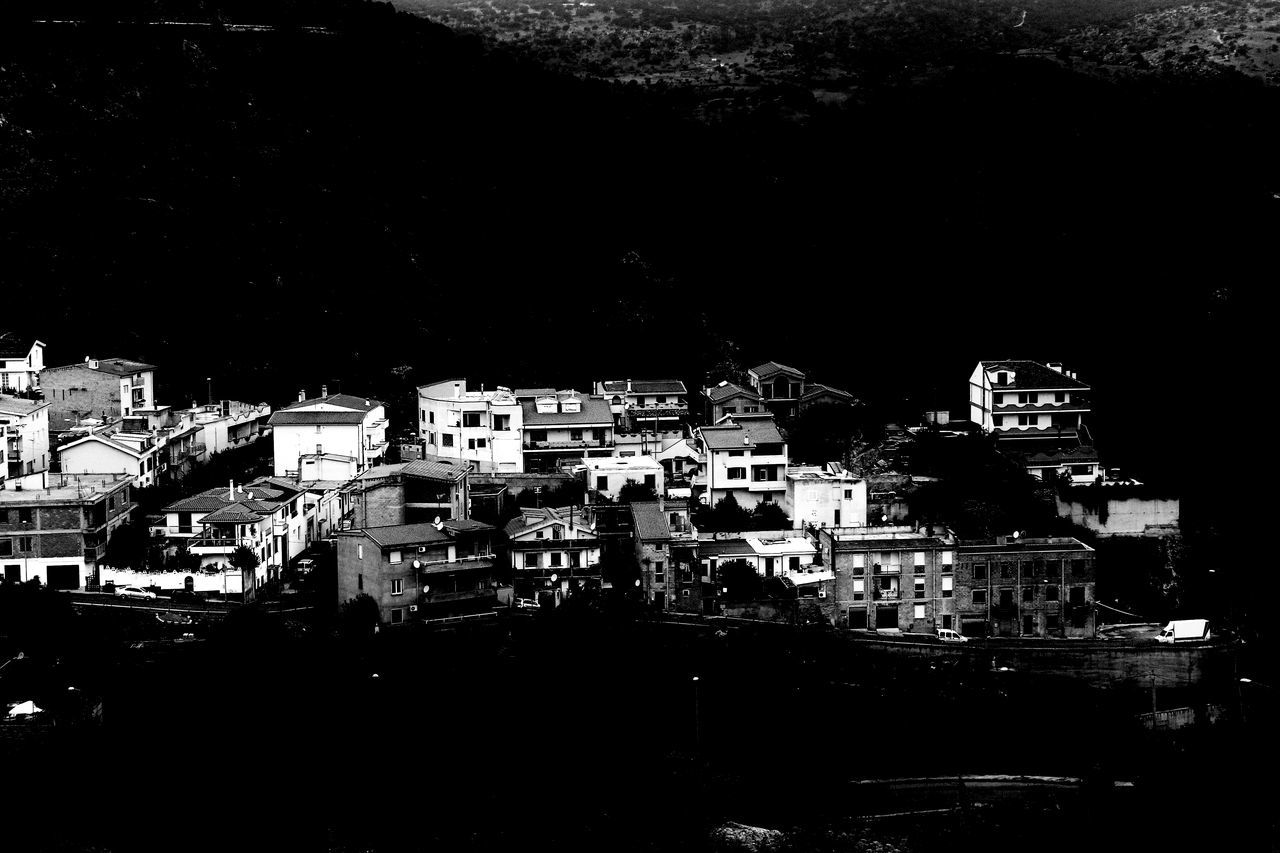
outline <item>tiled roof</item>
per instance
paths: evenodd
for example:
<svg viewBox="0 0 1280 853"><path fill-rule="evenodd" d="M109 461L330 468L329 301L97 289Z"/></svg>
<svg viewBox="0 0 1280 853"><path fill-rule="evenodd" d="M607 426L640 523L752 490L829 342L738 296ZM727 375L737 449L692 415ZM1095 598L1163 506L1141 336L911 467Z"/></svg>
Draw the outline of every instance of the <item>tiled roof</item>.
<svg viewBox="0 0 1280 853"><path fill-rule="evenodd" d="M450 531L465 532L489 530L496 529L491 525L470 519L448 519L443 522L445 529Z"/></svg>
<svg viewBox="0 0 1280 853"><path fill-rule="evenodd" d="M1027 465L1037 467L1045 465L1082 463L1099 461L1099 455L1093 447L1086 446L1050 452L1040 452L1025 455L1024 460Z"/></svg>
<svg viewBox="0 0 1280 853"><path fill-rule="evenodd" d="M407 463L404 471L405 475L434 479L456 481L465 477L470 469L468 464L435 457L424 456L423 458Z"/></svg>
<svg viewBox="0 0 1280 853"><path fill-rule="evenodd" d="M668 523L664 513L657 502L634 502L630 504L635 534L638 539L649 540L669 539L671 535Z"/></svg>
<svg viewBox="0 0 1280 853"><path fill-rule="evenodd" d="M450 537L430 523L421 523L365 528L363 533L382 547L424 544L448 541Z"/></svg>
<svg viewBox="0 0 1280 853"><path fill-rule="evenodd" d="M730 450L770 443L781 443L784 439L772 419L751 419L743 422L726 423L722 425L702 427L700 431L707 447L713 450ZM749 440L744 443L744 436Z"/></svg>
<svg viewBox="0 0 1280 853"><path fill-rule="evenodd" d="M203 523L255 523L262 519L264 512L251 506L249 502L242 502L238 501L211 512L203 518ZM271 510L267 510L265 514L269 514Z"/></svg>
<svg viewBox="0 0 1280 853"><path fill-rule="evenodd" d="M61 455L72 448L90 441L100 443L127 453L135 457L140 457L144 455L143 451L128 444L98 433L92 433L81 438L63 445L58 449Z"/></svg>
<svg viewBox="0 0 1280 853"><path fill-rule="evenodd" d="M581 508L561 507L546 507L542 508L522 507L520 515L510 521L503 529L508 536L512 536L550 520L567 522L572 514L576 525L583 516Z"/></svg>
<svg viewBox="0 0 1280 853"><path fill-rule="evenodd" d="M755 367L751 368L750 372L762 379L780 372L794 374L802 377L806 374L795 368L772 361L769 361Z"/></svg>
<svg viewBox="0 0 1280 853"><path fill-rule="evenodd" d="M4 395L0 395L0 413L21 416L25 416L51 404L46 402Z"/></svg>
<svg viewBox="0 0 1280 853"><path fill-rule="evenodd" d="M758 393L753 390L744 388L732 383L727 383L707 389L706 395L712 402L717 403L736 396L745 396L755 400L760 400L762 399Z"/></svg>
<svg viewBox="0 0 1280 853"><path fill-rule="evenodd" d="M98 359L97 364L97 370L121 376L129 376L133 374L157 369L154 365L120 358L111 358L107 359ZM91 369L86 361L72 364L46 368L46 370L60 370L70 368L83 367Z"/></svg>
<svg viewBox="0 0 1280 853"><path fill-rule="evenodd" d="M846 391L822 384L821 383L808 383L807 389L800 399L807 400L814 397L826 395L831 395L845 399L851 402L855 400L854 396Z"/></svg>
<svg viewBox="0 0 1280 853"><path fill-rule="evenodd" d="M363 423L366 413L346 410L334 411L301 411L281 410L273 413L267 422L271 425L345 424L352 425Z"/></svg>
<svg viewBox="0 0 1280 853"><path fill-rule="evenodd" d="M16 333L0 331L0 359L25 359L30 352L35 339L19 337Z"/></svg>
<svg viewBox="0 0 1280 853"><path fill-rule="evenodd" d="M993 389L999 390L1010 389L1089 389L1089 385L1037 362L1029 360L1007 360L1003 361L985 361L980 363L988 373L1006 369L1014 373L1013 382L1008 385L998 386L993 384Z"/></svg>
<svg viewBox="0 0 1280 853"><path fill-rule="evenodd" d="M556 393L556 388L516 388L513 393L515 397L520 398L546 396L552 395Z"/></svg>
<svg viewBox="0 0 1280 853"><path fill-rule="evenodd" d="M609 404L603 398L584 395L578 395L576 399L581 402L581 412L539 413L536 407L536 401L521 402L524 426L548 426L591 425L610 426L613 422L613 416ZM556 396L562 402L569 398L562 392Z"/></svg>
<svg viewBox="0 0 1280 853"><path fill-rule="evenodd" d="M756 552L752 545L744 539L730 539L703 540L698 543L698 550L699 556L729 556L750 555L754 556Z"/></svg>
<svg viewBox="0 0 1280 853"><path fill-rule="evenodd" d="M686 393L686 387L682 380L675 379L660 379L656 380L630 380L631 388L631 393L640 394L682 394ZM628 380L614 380L600 383L607 394L622 394L627 393Z"/></svg>
<svg viewBox="0 0 1280 853"><path fill-rule="evenodd" d="M327 396L303 400L286 406L283 410L295 409L318 404L326 404L361 412L366 412L385 404L374 399L342 394L333 394Z"/></svg>
<svg viewBox="0 0 1280 853"><path fill-rule="evenodd" d="M210 512L228 505L226 488L219 490L211 490L192 496L181 499L164 507L164 512ZM217 496L220 491L221 497Z"/></svg>

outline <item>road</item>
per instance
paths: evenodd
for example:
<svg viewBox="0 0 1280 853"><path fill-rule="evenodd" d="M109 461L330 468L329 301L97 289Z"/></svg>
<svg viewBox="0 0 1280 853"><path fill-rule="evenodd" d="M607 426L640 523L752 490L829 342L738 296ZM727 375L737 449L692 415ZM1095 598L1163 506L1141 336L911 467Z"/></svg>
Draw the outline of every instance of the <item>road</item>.
<svg viewBox="0 0 1280 853"><path fill-rule="evenodd" d="M241 606L238 602L206 600L200 602L178 601L166 596L158 596L153 599L135 599L107 593L71 591L66 593L71 599L74 608L104 608L140 611L186 613L221 617ZM271 613L296 613L310 610L312 605L300 603L296 605L278 601L263 602L263 607Z"/></svg>

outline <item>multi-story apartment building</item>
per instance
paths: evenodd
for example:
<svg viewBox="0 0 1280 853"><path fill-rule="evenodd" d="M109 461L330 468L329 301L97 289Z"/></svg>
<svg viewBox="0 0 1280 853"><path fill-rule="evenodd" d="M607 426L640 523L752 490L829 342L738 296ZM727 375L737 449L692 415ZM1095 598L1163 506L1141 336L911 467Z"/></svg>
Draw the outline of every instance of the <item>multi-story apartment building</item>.
<svg viewBox="0 0 1280 853"><path fill-rule="evenodd" d="M1103 472L1084 421L1090 412L1089 387L1059 363L1043 364L1027 360L981 361L971 375L969 382L970 419L987 432L996 435L1007 449L1025 458L1029 472L1041 477L1049 470L1066 472L1074 483L1091 483Z"/></svg>
<svg viewBox="0 0 1280 853"><path fill-rule="evenodd" d="M718 423L727 415L735 415L741 413L758 413L767 410L759 393L754 390L724 381L717 385L704 389L703 394L705 401L705 419L708 424Z"/></svg>
<svg viewBox="0 0 1280 853"><path fill-rule="evenodd" d="M614 438L613 416L608 402L599 397L582 395L572 389L544 395L522 402L524 471L534 473L553 473L565 467L580 464L584 456L590 458L613 456Z"/></svg>
<svg viewBox="0 0 1280 853"><path fill-rule="evenodd" d="M786 490L783 508L797 530L806 527L854 527L865 526L867 519L867 482L849 472L839 463L831 462L821 466L791 466L786 471Z"/></svg>
<svg viewBox="0 0 1280 853"><path fill-rule="evenodd" d="M389 526L433 522L437 520L465 519L470 517L469 464L453 460L428 457L414 461L373 467L343 487L348 511L343 520L346 526L356 528Z"/></svg>
<svg viewBox="0 0 1280 853"><path fill-rule="evenodd" d="M4 395L0 395L0 480L19 477L48 470L50 461L49 406L47 402Z"/></svg>
<svg viewBox="0 0 1280 853"><path fill-rule="evenodd" d="M231 400L223 400L209 405L193 405L188 409L177 412L179 424L190 422L198 425L200 432L197 442L205 447L204 451L208 456L252 444L260 438L272 412L271 407L265 403L252 404Z"/></svg>
<svg viewBox="0 0 1280 853"><path fill-rule="evenodd" d="M20 338L13 332L0 332L0 394L28 396L40 390L40 374L44 368L43 353L45 345L42 341Z"/></svg>
<svg viewBox="0 0 1280 853"><path fill-rule="evenodd" d="M156 485L161 475L161 469L168 460L168 454L153 434L144 432L135 433L122 431L108 433L104 431L89 433L59 446L58 451L61 472L76 474L102 474L117 473L131 478L135 486L144 488Z"/></svg>
<svg viewBox="0 0 1280 853"><path fill-rule="evenodd" d="M630 504L636 557L641 567L644 599L658 609L670 609L693 613L700 612L701 589L694 571L698 546L697 531L692 522L688 502L661 500L650 502L634 502Z"/></svg>
<svg viewBox="0 0 1280 853"><path fill-rule="evenodd" d="M616 500L623 487L629 482L648 487L654 491L655 496L665 496L665 472L663 466L650 456L584 458L582 462L586 488L597 496L606 500Z"/></svg>
<svg viewBox="0 0 1280 853"><path fill-rule="evenodd" d="M747 373L749 386L763 397L765 406L780 419L787 419L798 414L800 400L806 392L805 374L796 368L770 361L749 369Z"/></svg>
<svg viewBox="0 0 1280 853"><path fill-rule="evenodd" d="M384 403L353 395L327 393L327 387L322 387L320 398L306 399L304 392L299 392L298 401L272 414L268 421L273 431L275 476L298 477L303 481L349 479L368 469L384 456L387 446L387 420Z"/></svg>
<svg viewBox="0 0 1280 853"><path fill-rule="evenodd" d="M695 485L703 488L709 505L713 506L720 500L731 494L741 506L749 510L763 502L784 503L786 490L787 446L778 428L771 418L745 418L736 422L732 417L723 424L700 427L695 434L703 458Z"/></svg>
<svg viewBox="0 0 1280 853"><path fill-rule="evenodd" d="M595 382L595 393L609 403L616 429L627 431L643 429L655 432L677 429L688 420L689 411L687 390L684 382L678 379L636 380L628 379Z"/></svg>
<svg viewBox="0 0 1280 853"><path fill-rule="evenodd" d="M509 522L504 529L511 566L515 579L515 594L524 597L548 597L554 605L583 585L601 586L600 562L601 542L594 525L585 518L582 509L575 507L543 508L539 509L524 507L519 516Z"/></svg>
<svg viewBox="0 0 1280 853"><path fill-rule="evenodd" d="M523 410L514 393L501 385L492 391L468 391L465 379L449 379L418 387L418 430L428 454L471 464L479 472L519 472L524 470L521 437Z"/></svg>
<svg viewBox="0 0 1280 853"><path fill-rule="evenodd" d="M50 403L50 432L62 432L89 418L111 421L132 415L137 411L156 409L154 374L156 368L152 365L120 358L98 359L87 358L81 363L45 368L39 380L46 400Z"/></svg>
<svg viewBox="0 0 1280 853"><path fill-rule="evenodd" d="M344 531L338 535L338 602L345 602L365 593L378 604L381 621L394 625L492 610L497 604L497 563L493 550L494 527L468 519L452 519L441 522L391 525Z"/></svg>
<svg viewBox="0 0 1280 853"><path fill-rule="evenodd" d="M960 542L955 569L956 607L960 620L959 628L965 635L984 635L1039 637L1091 637L1095 635L1095 551L1075 538L998 538L992 542Z"/></svg>
<svg viewBox="0 0 1280 853"><path fill-rule="evenodd" d="M0 566L5 581L22 582L37 579L45 585L60 589L76 589L97 583L99 564L105 557L107 542L116 528L128 521L135 507L131 499L131 479L118 475L86 475L52 474L46 472L3 482L0 486Z"/></svg>
<svg viewBox="0 0 1280 853"><path fill-rule="evenodd" d="M918 530L904 526L896 527L820 528L817 534L822 564L834 572L834 595L828 598L830 614L837 623L855 629L897 630L933 634L938 628L956 628L955 571L957 544L953 535L947 530Z"/></svg>

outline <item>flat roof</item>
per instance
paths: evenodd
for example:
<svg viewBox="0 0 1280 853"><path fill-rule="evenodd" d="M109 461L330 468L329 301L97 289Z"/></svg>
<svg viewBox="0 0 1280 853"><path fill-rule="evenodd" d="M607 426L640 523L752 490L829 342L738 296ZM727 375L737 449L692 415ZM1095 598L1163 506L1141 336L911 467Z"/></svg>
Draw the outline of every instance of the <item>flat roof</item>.
<svg viewBox="0 0 1280 853"><path fill-rule="evenodd" d="M48 485L33 486L24 485L19 489L19 478L5 481L5 487L0 490L0 503L21 504L44 502L95 502L100 498L129 486L133 478L124 474L48 474L39 480L32 476L21 479L41 481Z"/></svg>

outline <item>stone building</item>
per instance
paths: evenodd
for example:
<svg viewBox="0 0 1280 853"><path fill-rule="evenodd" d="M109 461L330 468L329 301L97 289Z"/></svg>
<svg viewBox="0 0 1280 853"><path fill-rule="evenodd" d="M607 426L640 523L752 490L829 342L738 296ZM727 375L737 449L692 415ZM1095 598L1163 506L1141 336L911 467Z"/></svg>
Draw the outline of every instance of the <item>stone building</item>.
<svg viewBox="0 0 1280 853"><path fill-rule="evenodd" d="M111 421L156 408L154 377L155 365L119 358L99 359L86 358L82 363L44 368L40 380L46 400L50 405L49 422L50 432L63 432L75 426L79 421L89 418Z"/></svg>
<svg viewBox="0 0 1280 853"><path fill-rule="evenodd" d="M856 629L895 630L917 633L934 633L938 628L955 628L955 579L954 568L957 544L953 535L943 528L918 530L905 526L824 528L817 531L819 553L822 564L834 572L835 595L828 597L828 615L836 624Z"/></svg>
<svg viewBox="0 0 1280 853"><path fill-rule="evenodd" d="M1035 637L1093 637L1096 631L1095 602L1096 565L1094 549L1074 538L1017 539L1002 536L991 542L964 542L959 546L955 573L956 593L955 606L960 618L960 630L967 635L984 635Z"/></svg>

